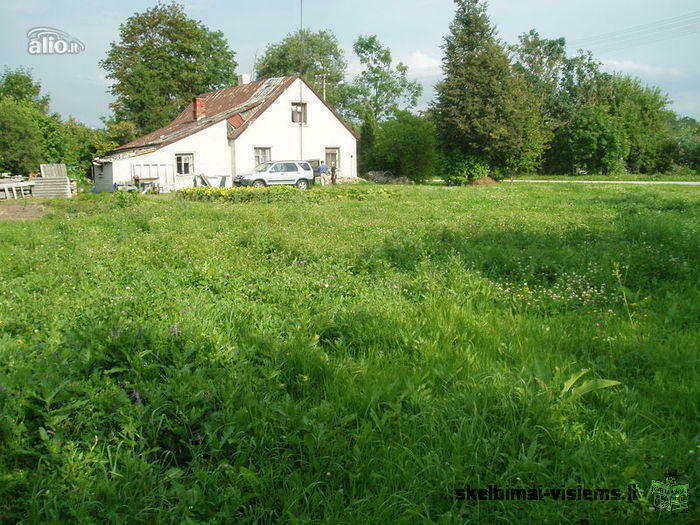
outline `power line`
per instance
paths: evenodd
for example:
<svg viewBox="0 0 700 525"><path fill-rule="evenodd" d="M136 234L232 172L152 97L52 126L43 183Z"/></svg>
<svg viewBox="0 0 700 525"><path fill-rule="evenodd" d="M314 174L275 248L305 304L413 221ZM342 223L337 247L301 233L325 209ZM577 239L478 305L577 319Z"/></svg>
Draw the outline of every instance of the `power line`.
<svg viewBox="0 0 700 525"><path fill-rule="evenodd" d="M694 34L700 32L700 11L695 11L682 16L661 20L656 22L633 27L615 32L607 33L594 37L573 40L568 43L573 47L580 49L586 49L597 53L615 51L643 45L653 44Z"/></svg>
<svg viewBox="0 0 700 525"><path fill-rule="evenodd" d="M635 26L629 28L594 36L570 40L570 44L575 46L582 45L592 45L611 40L634 36L639 36L665 30L671 30L686 25L700 22L700 11L695 11L682 16L661 20L651 23Z"/></svg>
<svg viewBox="0 0 700 525"><path fill-rule="evenodd" d="M700 19L691 23L676 26L638 34L621 35L617 38L613 39L602 40L586 43L586 47L595 48L609 45L624 44L631 42L643 41L658 38L662 38L679 34L683 34L696 31L700 29Z"/></svg>
<svg viewBox="0 0 700 525"><path fill-rule="evenodd" d="M684 30L664 35L658 35L654 38L635 39L617 42L613 42L603 45L593 46L589 49L597 53L614 51L618 51L634 47L659 43L684 37L700 32L700 26L692 28L688 28Z"/></svg>
<svg viewBox="0 0 700 525"><path fill-rule="evenodd" d="M621 34L614 38L609 38L588 42L584 45L591 47L597 47L612 44L649 39L682 33L688 30L695 30L700 29L700 17L698 19L676 24L672 26L661 27L656 29L637 33Z"/></svg>

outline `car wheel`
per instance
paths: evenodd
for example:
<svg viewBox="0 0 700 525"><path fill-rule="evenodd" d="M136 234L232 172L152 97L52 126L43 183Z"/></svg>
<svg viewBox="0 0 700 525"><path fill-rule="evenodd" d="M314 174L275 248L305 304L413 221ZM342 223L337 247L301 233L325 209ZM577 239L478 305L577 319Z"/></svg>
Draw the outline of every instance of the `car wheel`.
<svg viewBox="0 0 700 525"><path fill-rule="evenodd" d="M309 184L308 180L304 179L299 179L296 184L297 188L301 189L302 190L306 190L309 188Z"/></svg>
<svg viewBox="0 0 700 525"><path fill-rule="evenodd" d="M266 185L266 183L262 180L255 180L252 185L254 187L265 187Z"/></svg>

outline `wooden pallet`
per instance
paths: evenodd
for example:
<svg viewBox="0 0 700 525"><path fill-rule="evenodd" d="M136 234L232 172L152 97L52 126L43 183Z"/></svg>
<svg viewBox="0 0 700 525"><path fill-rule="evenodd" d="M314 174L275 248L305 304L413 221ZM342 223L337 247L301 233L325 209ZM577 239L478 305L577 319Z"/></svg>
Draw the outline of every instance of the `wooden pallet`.
<svg viewBox="0 0 700 525"><path fill-rule="evenodd" d="M28 197L32 195L32 188L35 184L32 182L12 182L8 183L0 183L0 199L5 200L15 199Z"/></svg>

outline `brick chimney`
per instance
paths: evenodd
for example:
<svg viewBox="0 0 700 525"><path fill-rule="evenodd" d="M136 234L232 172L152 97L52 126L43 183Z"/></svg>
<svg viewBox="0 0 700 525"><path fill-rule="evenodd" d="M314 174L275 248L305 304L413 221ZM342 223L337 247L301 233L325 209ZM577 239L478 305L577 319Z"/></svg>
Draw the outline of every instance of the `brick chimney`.
<svg viewBox="0 0 700 525"><path fill-rule="evenodd" d="M206 97L194 97L193 104L193 116L194 120L200 120L206 116Z"/></svg>

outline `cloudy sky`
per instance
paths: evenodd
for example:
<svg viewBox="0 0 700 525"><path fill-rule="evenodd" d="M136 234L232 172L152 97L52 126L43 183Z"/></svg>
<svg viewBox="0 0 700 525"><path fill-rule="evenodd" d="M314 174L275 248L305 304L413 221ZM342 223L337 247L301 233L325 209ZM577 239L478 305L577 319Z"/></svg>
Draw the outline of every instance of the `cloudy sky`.
<svg viewBox="0 0 700 525"><path fill-rule="evenodd" d="M700 6L696 0L567 0L491 0L488 11L503 40L514 42L519 34L534 28L547 38L564 37L578 47L592 47L607 69L636 75L646 83L660 86L670 97L677 112L700 119ZM94 127L109 111L108 82L98 64L105 54L110 42L118 38L118 26L131 14L153 5L154 1L116 0L0 0L0 66L30 67L51 96L53 109L65 117L71 115ZM314 30L327 29L335 32L347 54L350 74L356 73L358 65L351 52L353 40L360 34L375 34L392 49L394 57L409 65L411 76L425 85L424 106L431 99L435 82L440 78L441 43L453 15L453 0L304 0L304 25ZM278 41L299 26L299 0L184 0L188 15L204 22L209 28L222 31L237 54L240 72L251 72L256 54L262 54L267 43ZM70 56L38 56L27 53L27 31L36 26L48 26L62 30L81 40L87 46L83 53Z"/></svg>

